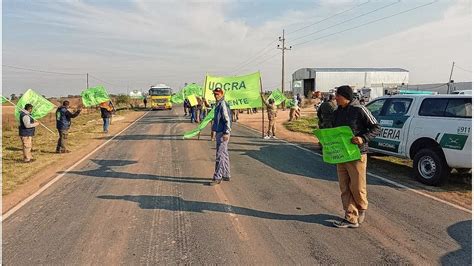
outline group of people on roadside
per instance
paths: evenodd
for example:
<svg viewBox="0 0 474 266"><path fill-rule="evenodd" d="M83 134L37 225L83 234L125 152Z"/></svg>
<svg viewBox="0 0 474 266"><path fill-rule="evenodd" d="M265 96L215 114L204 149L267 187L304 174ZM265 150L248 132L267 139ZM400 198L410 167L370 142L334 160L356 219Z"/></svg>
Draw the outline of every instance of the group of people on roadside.
<svg viewBox="0 0 474 266"><path fill-rule="evenodd" d="M190 118L190 122L193 123L200 123L205 117L208 113L212 107L212 105L203 97L196 96L197 104L193 106L191 105L190 101L186 98L183 103L184 115L185 116L189 116Z"/></svg>
<svg viewBox="0 0 474 266"><path fill-rule="evenodd" d="M36 160L32 156L33 137L35 136L36 128L40 123L33 118L31 114L33 109L33 105L28 103L24 107L24 109L20 111L19 134L22 143L23 157L23 163L30 163ZM80 105L76 111L72 112L69 110L70 102L66 100L57 109L55 113L56 123L56 127L59 136L56 147L56 153L70 153L71 151L67 148L68 136L71 125L71 120L79 115L83 109ZM112 115L115 111L112 101L108 101L100 104L101 117L103 121L103 132L107 134L111 123Z"/></svg>

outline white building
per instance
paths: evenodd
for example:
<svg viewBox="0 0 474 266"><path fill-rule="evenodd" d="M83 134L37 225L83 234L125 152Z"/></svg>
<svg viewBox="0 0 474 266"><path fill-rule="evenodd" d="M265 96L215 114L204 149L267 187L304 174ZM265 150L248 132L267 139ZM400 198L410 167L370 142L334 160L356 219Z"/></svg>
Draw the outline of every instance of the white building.
<svg viewBox="0 0 474 266"><path fill-rule="evenodd" d="M343 85L348 85L354 88L354 90L365 88L369 88L374 92L372 93L383 95L384 91L384 88L392 88L403 84L407 84L409 80L409 71L399 68L303 68L294 72L292 76L292 87L293 93L307 96L316 91L327 92L336 87Z"/></svg>

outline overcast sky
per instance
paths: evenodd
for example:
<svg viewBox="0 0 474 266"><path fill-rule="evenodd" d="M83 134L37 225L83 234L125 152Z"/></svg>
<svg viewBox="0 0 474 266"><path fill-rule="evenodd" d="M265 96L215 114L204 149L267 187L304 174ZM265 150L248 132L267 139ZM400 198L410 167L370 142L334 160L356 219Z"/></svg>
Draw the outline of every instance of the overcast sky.
<svg viewBox="0 0 474 266"><path fill-rule="evenodd" d="M410 70L410 84L448 82L452 61L456 62L453 77L454 81L472 81L472 4L470 0L410 1L385 0L381 1L369 0L354 1L338 0L298 1L166 1L115 0L104 1L3 0L3 65L80 75L63 75L26 71L3 66L3 94L21 93L31 88L49 96L77 94L86 87L86 73L90 73L89 86L104 85L110 92L118 93L133 89L146 90L151 84L164 83L178 90L186 82L202 83L205 75L240 75L261 71L264 90L281 87L281 51L276 49L283 28L287 33L287 46L292 45L292 50L286 52L286 86L288 90L292 72L302 67L397 67ZM426 6L401 14L395 14L426 4ZM377 21L392 15L396 16Z"/></svg>

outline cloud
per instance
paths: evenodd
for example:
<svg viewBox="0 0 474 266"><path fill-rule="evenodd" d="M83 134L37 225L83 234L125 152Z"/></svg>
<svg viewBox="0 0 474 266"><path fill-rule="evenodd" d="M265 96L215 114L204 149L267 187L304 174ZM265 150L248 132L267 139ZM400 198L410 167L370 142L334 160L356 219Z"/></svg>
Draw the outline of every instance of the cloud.
<svg viewBox="0 0 474 266"><path fill-rule="evenodd" d="M34 2L31 8L4 9L4 19L9 26L4 32L3 53L4 64L15 65L52 71L89 73L121 87L110 86L113 92L124 92L126 87L144 89L154 83L166 83L178 89L185 82L202 82L206 72L214 75L239 74L261 70L265 88L279 86L281 57L276 47L282 28L293 30L326 17L341 8L353 7L354 3L323 1L303 5L298 9L289 10L255 25L239 17L235 7L241 3L237 1L189 2L185 1L144 1L137 0L120 7L121 0L112 6L92 4L80 1ZM374 28L380 39L348 44L347 48L335 47L335 43L350 36L336 36L288 52L285 80L290 80L292 72L301 67L359 67L379 66L404 67L410 70L412 81L434 82L446 75L444 66L454 60L461 66L470 69L471 29L470 1L460 1L446 10L440 20L434 21L384 37L383 27ZM45 94L58 95L79 93L84 85L83 79L21 72L4 68L3 73L4 88L18 93L27 88L41 87ZM265 47L260 57L234 73L238 65L246 61ZM249 14L257 14L266 10L248 10ZM330 20L327 25L337 22ZM432 65L440 65L435 70Z"/></svg>
<svg viewBox="0 0 474 266"><path fill-rule="evenodd" d="M472 18L471 13L465 10L471 10L471 3L467 1L460 1L446 10L440 20L430 22L387 36L374 40L368 40L367 42L350 44L343 50L339 46L334 50L329 43L321 44L316 47L305 47L294 59L298 63L292 62L290 67L299 68L295 65L313 64L309 67L401 67L410 71L410 83L426 83L447 82L452 62L454 61L464 68L471 69L472 65L471 59L472 55ZM472 81L472 74L467 72L455 71L454 76L455 81ZM314 50L320 51L318 55L318 63L307 59L307 54ZM383 23L392 23L390 20Z"/></svg>

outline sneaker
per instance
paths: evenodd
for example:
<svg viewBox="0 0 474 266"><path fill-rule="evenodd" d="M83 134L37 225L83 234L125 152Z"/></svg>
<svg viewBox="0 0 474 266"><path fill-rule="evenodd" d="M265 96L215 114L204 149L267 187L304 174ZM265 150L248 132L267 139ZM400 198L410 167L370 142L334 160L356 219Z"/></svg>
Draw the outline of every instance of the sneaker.
<svg viewBox="0 0 474 266"><path fill-rule="evenodd" d="M222 180L225 181L229 181L232 179L229 177L223 177Z"/></svg>
<svg viewBox="0 0 474 266"><path fill-rule="evenodd" d="M272 136L273 139L277 139L277 137L276 136Z"/></svg>
<svg viewBox="0 0 474 266"><path fill-rule="evenodd" d="M336 221L332 224L336 227L341 228L357 228L359 227L359 223L352 223L344 219L343 219L339 221Z"/></svg>
<svg viewBox="0 0 474 266"><path fill-rule="evenodd" d="M215 186L220 184L221 183L221 179L213 179L212 182L209 183L209 186Z"/></svg>
<svg viewBox="0 0 474 266"><path fill-rule="evenodd" d="M364 222L366 215L366 210L359 210L359 212L358 223L361 224Z"/></svg>
<svg viewBox="0 0 474 266"><path fill-rule="evenodd" d="M264 136L264 139L270 139L270 136Z"/></svg>

